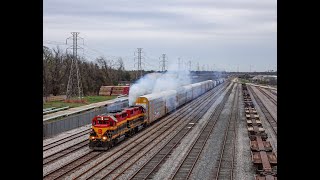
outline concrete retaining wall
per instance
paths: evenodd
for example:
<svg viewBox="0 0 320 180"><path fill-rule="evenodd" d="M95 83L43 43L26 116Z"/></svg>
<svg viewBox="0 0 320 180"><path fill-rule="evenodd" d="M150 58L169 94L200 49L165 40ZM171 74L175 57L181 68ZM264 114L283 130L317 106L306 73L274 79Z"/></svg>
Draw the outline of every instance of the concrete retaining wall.
<svg viewBox="0 0 320 180"><path fill-rule="evenodd" d="M56 135L63 132L83 126L91 123L92 118L97 115L105 113L116 110L120 110L120 109L128 106L128 100L120 102L118 102L114 103L114 104L98 108L97 108L76 114L65 117L62 118L57 120L51 121L44 121L43 124L43 137L48 137Z"/></svg>

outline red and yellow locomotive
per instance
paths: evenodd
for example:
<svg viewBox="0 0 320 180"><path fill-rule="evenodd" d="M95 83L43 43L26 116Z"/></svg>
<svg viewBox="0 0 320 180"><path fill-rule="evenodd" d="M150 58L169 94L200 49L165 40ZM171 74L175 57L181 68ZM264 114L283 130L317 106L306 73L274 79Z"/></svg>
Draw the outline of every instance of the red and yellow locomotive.
<svg viewBox="0 0 320 180"><path fill-rule="evenodd" d="M96 150L106 150L119 142L141 130L141 129L147 125L145 114L145 110L143 106L135 105L137 106L132 106L125 108L121 111L113 112L109 112L108 114L95 116L92 120L92 130L90 134L89 141L89 148Z"/></svg>

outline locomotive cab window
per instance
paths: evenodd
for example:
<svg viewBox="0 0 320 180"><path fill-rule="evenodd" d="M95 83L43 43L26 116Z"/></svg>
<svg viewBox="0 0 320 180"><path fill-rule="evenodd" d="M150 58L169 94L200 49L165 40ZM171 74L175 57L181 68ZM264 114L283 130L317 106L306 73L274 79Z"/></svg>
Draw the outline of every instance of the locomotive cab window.
<svg viewBox="0 0 320 180"><path fill-rule="evenodd" d="M105 120L98 120L98 124L107 124L107 121Z"/></svg>

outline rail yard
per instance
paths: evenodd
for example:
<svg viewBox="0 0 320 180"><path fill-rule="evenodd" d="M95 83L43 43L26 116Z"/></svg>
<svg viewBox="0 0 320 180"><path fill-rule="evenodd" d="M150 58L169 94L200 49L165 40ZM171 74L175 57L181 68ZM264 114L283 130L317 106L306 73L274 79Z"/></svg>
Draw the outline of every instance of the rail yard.
<svg viewBox="0 0 320 180"><path fill-rule="evenodd" d="M140 96L136 102L136 106L131 106L121 111L116 111L99 115L89 119L89 124L48 137L43 139L43 179L162 179L244 179L248 180L277 179L277 92L275 88L242 83L235 77L230 77L226 79L204 81L185 86L176 91L161 92L155 95ZM93 143L97 138L101 138L101 143L105 142L105 149L94 148L97 143ZM105 128L99 137L94 130L100 129ZM113 124L120 124L127 123L122 127ZM138 111L130 116L130 111ZM108 121L101 121L109 117ZM174 102L172 105L167 102ZM117 110L125 105L121 105ZM95 146L90 148L90 144Z"/></svg>
<svg viewBox="0 0 320 180"><path fill-rule="evenodd" d="M12 87L4 83L4 89L19 89L18 93L8 93L4 95L19 97L19 101L9 102L25 102L26 97L33 97L28 88L36 86L30 80L42 81L42 96L43 112L42 131L42 180L144 180L148 179L161 180L273 180L281 179L278 163L284 156L277 150L278 116L277 96L278 84L277 60L278 56L277 25L277 1L262 0L232 1L219 1L197 0L179 1L175 0L153 1L142 0L136 1L77 1L43 1L43 18L42 75L34 78L23 78L27 82ZM11 134L17 134L16 144L25 141L18 131L10 126ZM18 112L26 109L24 104L16 108L6 103L6 106ZM29 100L25 103L33 109L24 114L36 113L35 106L29 105ZM296 155L289 156L289 159L296 161ZM24 67L28 73L33 72L29 67ZM293 74L289 78L298 82ZM25 180L27 173L20 173ZM12 74L22 75L18 70ZM27 56L34 57L26 53L19 53ZM35 140L36 134L29 137ZM35 148L31 142L27 144ZM20 169L9 167L15 171ZM291 100L297 100L293 95ZM14 172L8 175L14 177Z"/></svg>

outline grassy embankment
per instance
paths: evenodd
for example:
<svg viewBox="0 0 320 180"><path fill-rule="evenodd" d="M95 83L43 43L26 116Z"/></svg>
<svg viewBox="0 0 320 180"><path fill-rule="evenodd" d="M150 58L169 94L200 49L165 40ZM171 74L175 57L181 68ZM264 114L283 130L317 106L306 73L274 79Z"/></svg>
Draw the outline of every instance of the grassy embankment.
<svg viewBox="0 0 320 180"><path fill-rule="evenodd" d="M238 77L238 81L241 83L250 83L250 81L245 79L239 78Z"/></svg>
<svg viewBox="0 0 320 180"><path fill-rule="evenodd" d="M43 104L43 109L48 108L54 107L57 108L69 106L70 108L77 107L90 104L92 103L96 103L98 102L110 100L115 98L118 96L86 96L84 98L87 103L69 103L62 101L57 101L47 102Z"/></svg>

